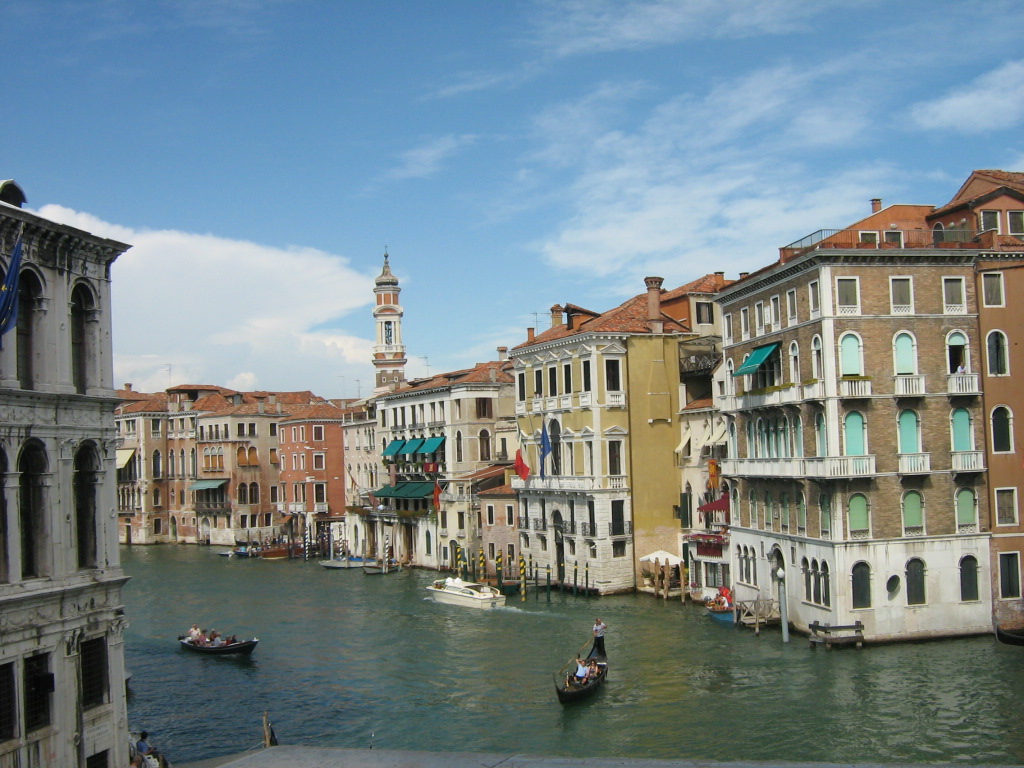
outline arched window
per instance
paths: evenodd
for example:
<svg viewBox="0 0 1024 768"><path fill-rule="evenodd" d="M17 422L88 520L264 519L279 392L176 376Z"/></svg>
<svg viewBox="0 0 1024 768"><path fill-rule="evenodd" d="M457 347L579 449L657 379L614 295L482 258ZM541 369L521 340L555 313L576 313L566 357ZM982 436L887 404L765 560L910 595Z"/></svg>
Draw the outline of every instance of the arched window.
<svg viewBox="0 0 1024 768"><path fill-rule="evenodd" d="M923 532L924 522L923 497L918 491L912 490L907 492L903 495L902 504L902 514L904 534L917 533Z"/></svg>
<svg viewBox="0 0 1024 768"><path fill-rule="evenodd" d="M39 371L35 371L35 360L39 351L36 347L39 340L36 325L36 311L43 297L43 288L37 275L32 270L22 270L19 278L18 313L16 330L17 344L17 369L19 384L22 389L33 390Z"/></svg>
<svg viewBox="0 0 1024 768"><path fill-rule="evenodd" d="M962 488L957 491L955 501L957 521L957 526L973 526L977 520L977 506L976 495L973 489L969 488Z"/></svg>
<svg viewBox="0 0 1024 768"><path fill-rule="evenodd" d="M86 392L89 380L89 365L95 355L90 338L88 321L93 313L94 303L92 294L84 285L80 284L72 290L70 306L70 330L72 382L77 393L82 394Z"/></svg>
<svg viewBox="0 0 1024 768"><path fill-rule="evenodd" d="M946 342L948 369L948 373L952 374L961 373L966 373L970 371L970 357L968 353L967 340L966 336L959 331L953 331L947 337Z"/></svg>
<svg viewBox="0 0 1024 768"><path fill-rule="evenodd" d="M830 591L830 576L829 567L826 561L821 561L820 565L822 592L821 601L824 606L830 606L831 602Z"/></svg>
<svg viewBox="0 0 1024 768"><path fill-rule="evenodd" d="M815 417L816 456L823 457L828 455L827 426L823 412L818 412Z"/></svg>
<svg viewBox="0 0 1024 768"><path fill-rule="evenodd" d="M807 521L807 513L806 502L804 494L800 492L797 498L797 523L798 533L803 533L806 531Z"/></svg>
<svg viewBox="0 0 1024 768"><path fill-rule="evenodd" d="M462 435L461 431L457 431L455 436L455 440L456 446L455 445L456 462L463 462L463 444Z"/></svg>
<svg viewBox="0 0 1024 768"><path fill-rule="evenodd" d="M861 342L860 338L856 334L848 333L842 336L839 341L840 353L840 375L845 376L858 376L863 375L863 368Z"/></svg>
<svg viewBox="0 0 1024 768"><path fill-rule="evenodd" d="M161 489L158 487L154 487L153 492L153 507L161 507ZM160 524L156 521L154 521L156 526ZM159 533L159 530L155 530L154 533Z"/></svg>
<svg viewBox="0 0 1024 768"><path fill-rule="evenodd" d="M853 566L851 575L852 597L852 609L871 608L871 596L870 581L871 577L870 568L867 563L859 562Z"/></svg>
<svg viewBox="0 0 1024 768"><path fill-rule="evenodd" d="M808 560L805 556L801 561L801 569L803 573L804 581L804 600L810 602L812 597L811 574Z"/></svg>
<svg viewBox="0 0 1024 768"><path fill-rule="evenodd" d="M258 483L254 482L249 484L249 503L254 505L259 504L260 500L260 492Z"/></svg>
<svg viewBox="0 0 1024 768"><path fill-rule="evenodd" d="M1007 341L1006 336L1002 331L994 330L987 335L987 367L988 375L994 376L1009 375L1007 351Z"/></svg>
<svg viewBox="0 0 1024 768"><path fill-rule="evenodd" d="M168 477L173 477L175 474L175 454L173 450L168 452Z"/></svg>
<svg viewBox="0 0 1024 768"><path fill-rule="evenodd" d="M10 580L9 567L8 545L7 500L6 485L8 469L7 453L0 449L0 583L5 583Z"/></svg>
<svg viewBox="0 0 1024 768"><path fill-rule="evenodd" d="M893 344L894 350L894 371L896 375L912 375L917 373L917 365L916 344L914 339L908 332L901 332L895 336Z"/></svg>
<svg viewBox="0 0 1024 768"><path fill-rule="evenodd" d="M898 449L900 454L913 454L921 452L920 419L915 411L907 409L900 412L898 419Z"/></svg>
<svg viewBox="0 0 1024 768"><path fill-rule="evenodd" d="M816 380L823 378L823 373L822 342L820 337L816 335L812 339L811 345L812 349L812 378Z"/></svg>
<svg viewBox="0 0 1024 768"><path fill-rule="evenodd" d="M907 601L908 605L922 605L926 603L925 582L925 566L923 561L918 558L913 558L907 562L906 571L906 587Z"/></svg>
<svg viewBox="0 0 1024 768"><path fill-rule="evenodd" d="M485 429L480 431L478 438L479 442L479 455L481 461L490 461L491 455L491 449L490 434L488 430Z"/></svg>
<svg viewBox="0 0 1024 768"><path fill-rule="evenodd" d="M940 243L944 241L944 228L942 222L936 222L933 226L933 238L935 243Z"/></svg>
<svg viewBox="0 0 1024 768"><path fill-rule="evenodd" d="M249 503L248 494L248 485L243 482L238 484L237 495L237 502L241 505L246 505Z"/></svg>
<svg viewBox="0 0 1024 768"><path fill-rule="evenodd" d="M728 444L729 456L732 458L739 458L738 447L738 443L735 423L730 420L728 427Z"/></svg>
<svg viewBox="0 0 1024 768"><path fill-rule="evenodd" d="M432 551L432 543L431 534L429 530L425 534L425 555L431 555Z"/></svg>
<svg viewBox="0 0 1024 768"><path fill-rule="evenodd" d="M95 568L98 562L97 505L97 494L101 478L102 465L95 446L90 443L80 448L75 455L73 485L73 493L76 523L76 544L78 569Z"/></svg>
<svg viewBox="0 0 1024 768"><path fill-rule="evenodd" d="M790 344L789 351L789 379L792 384L797 385L801 383L799 352L799 346L795 340Z"/></svg>
<svg viewBox="0 0 1024 768"><path fill-rule="evenodd" d="M865 422L862 414L856 411L847 412L844 422L844 456L861 456L866 455L866 431Z"/></svg>
<svg viewBox="0 0 1024 768"><path fill-rule="evenodd" d="M220 447L216 449L216 468L221 470L224 469L224 448Z"/></svg>
<svg viewBox="0 0 1024 768"><path fill-rule="evenodd" d="M978 563L977 558L972 555L967 555L961 558L959 565L960 569L960 598L961 602L975 601L979 600L979 592Z"/></svg>
<svg viewBox="0 0 1024 768"><path fill-rule="evenodd" d="M258 454L256 447L250 446L247 451L247 462L249 466L259 466Z"/></svg>
<svg viewBox="0 0 1024 768"><path fill-rule="evenodd" d="M189 476L195 478L198 472L197 459L197 451L194 447L190 451L190 455Z"/></svg>
<svg viewBox="0 0 1024 768"><path fill-rule="evenodd" d="M1004 406L997 406L992 410L991 417L991 422L992 444L994 452L1013 452L1012 433L1012 416L1010 410Z"/></svg>
<svg viewBox="0 0 1024 768"><path fill-rule="evenodd" d="M799 413L795 416L795 420L793 434L793 456L800 457L804 456L803 436L802 425L802 417Z"/></svg>
<svg viewBox="0 0 1024 768"><path fill-rule="evenodd" d="M818 564L818 560L814 559L811 564L813 589L812 599L814 603L821 604L821 575Z"/></svg>
<svg viewBox="0 0 1024 768"><path fill-rule="evenodd" d="M757 504L755 491L751 489L748 494L748 504L750 523L751 528L756 528L759 526Z"/></svg>
<svg viewBox="0 0 1024 768"><path fill-rule="evenodd" d="M828 536L831 530L831 519L832 515L831 506L831 496L827 494L821 494L819 497L819 517L820 529L823 537Z"/></svg>
<svg viewBox="0 0 1024 768"><path fill-rule="evenodd" d="M971 414L966 408L957 408L952 411L950 419L951 421L951 445L954 452L974 450L974 440Z"/></svg>
<svg viewBox="0 0 1024 768"><path fill-rule="evenodd" d="M186 469L185 452L183 448L179 452L179 473L178 473L180 477L185 477L186 473Z"/></svg>
<svg viewBox="0 0 1024 768"><path fill-rule="evenodd" d="M155 479L162 477L162 461L160 452L158 450L154 450L151 458L152 470L152 477Z"/></svg>
<svg viewBox="0 0 1024 768"><path fill-rule="evenodd" d="M855 532L867 533L870 528L870 524L869 507L867 497L859 493L851 495L848 505L848 510L849 528L852 535Z"/></svg>

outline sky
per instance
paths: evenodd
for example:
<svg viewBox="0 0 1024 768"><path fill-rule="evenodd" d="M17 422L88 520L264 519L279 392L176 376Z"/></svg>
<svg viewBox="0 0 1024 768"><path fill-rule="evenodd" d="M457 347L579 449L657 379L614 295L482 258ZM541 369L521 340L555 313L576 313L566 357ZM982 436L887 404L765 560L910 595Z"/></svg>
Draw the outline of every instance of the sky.
<svg viewBox="0 0 1024 768"><path fill-rule="evenodd" d="M0 178L16 179L37 214L133 245L112 267L114 381L149 393L182 383L216 384L242 390L310 390L324 397L362 397L372 393L373 285L386 253L400 283L408 377L464 369L526 341L527 327L549 328L552 304L572 303L600 312L644 291L644 276L662 276L668 289L717 270L731 278L773 262L780 247L822 228L842 228L868 214L872 197L891 203L942 205L974 169L1024 170L1024 20L1018 0L458 0L4 0L0 7L4 113L0 123Z"/></svg>

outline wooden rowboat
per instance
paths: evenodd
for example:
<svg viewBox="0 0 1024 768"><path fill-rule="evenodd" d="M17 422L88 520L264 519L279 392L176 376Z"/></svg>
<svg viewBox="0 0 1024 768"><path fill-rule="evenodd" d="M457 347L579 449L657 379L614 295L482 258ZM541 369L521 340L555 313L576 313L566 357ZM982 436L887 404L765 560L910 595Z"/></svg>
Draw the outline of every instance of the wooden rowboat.
<svg viewBox="0 0 1024 768"><path fill-rule="evenodd" d="M219 646L198 646L193 644L189 638L179 638L180 647L194 653L213 655L241 655L248 656L254 651L259 641L256 637L250 640L236 642Z"/></svg>
<svg viewBox="0 0 1024 768"><path fill-rule="evenodd" d="M565 704L588 698L598 691L603 685L607 677L608 669L607 657L603 654L599 653L595 643L586 657L586 661L593 660L597 661L598 674L582 683L576 682L573 676L576 665L576 655L554 675L554 685L559 702Z"/></svg>

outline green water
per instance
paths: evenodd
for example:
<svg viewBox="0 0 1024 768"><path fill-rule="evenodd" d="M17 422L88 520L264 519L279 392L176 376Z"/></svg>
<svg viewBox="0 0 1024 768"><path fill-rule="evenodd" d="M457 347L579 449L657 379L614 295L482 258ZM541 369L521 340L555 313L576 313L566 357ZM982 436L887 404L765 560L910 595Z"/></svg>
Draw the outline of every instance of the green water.
<svg viewBox="0 0 1024 768"><path fill-rule="evenodd" d="M1024 763L1024 648L1007 647L988 637L830 651L811 650L802 635L783 645L779 631L754 632L715 623L694 606L637 595L590 598L568 594L510 599L506 609L484 611L435 604L423 598L435 572L413 570L378 578L297 561L252 561L217 556L216 549L164 546L121 548L124 568L132 578L124 592L129 626L126 655L132 679L130 726L151 731L154 742L178 763L246 750L260 744L262 712L268 711L280 743L365 748L499 752L557 755L851 763ZM552 674L585 642L598 614L608 625L609 680L590 701L563 707L554 696ZM262 641L250 661L202 657L178 650L175 638L193 623Z"/></svg>

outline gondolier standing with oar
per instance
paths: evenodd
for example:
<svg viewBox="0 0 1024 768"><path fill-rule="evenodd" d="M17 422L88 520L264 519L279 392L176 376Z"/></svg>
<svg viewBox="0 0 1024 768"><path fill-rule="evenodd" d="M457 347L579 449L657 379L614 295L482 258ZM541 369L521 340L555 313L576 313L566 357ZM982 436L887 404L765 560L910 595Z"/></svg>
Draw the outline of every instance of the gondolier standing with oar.
<svg viewBox="0 0 1024 768"><path fill-rule="evenodd" d="M593 629L594 643L594 650L603 657L607 656L605 649L604 641L605 633L607 629L607 624L606 626L598 616L595 621Z"/></svg>

